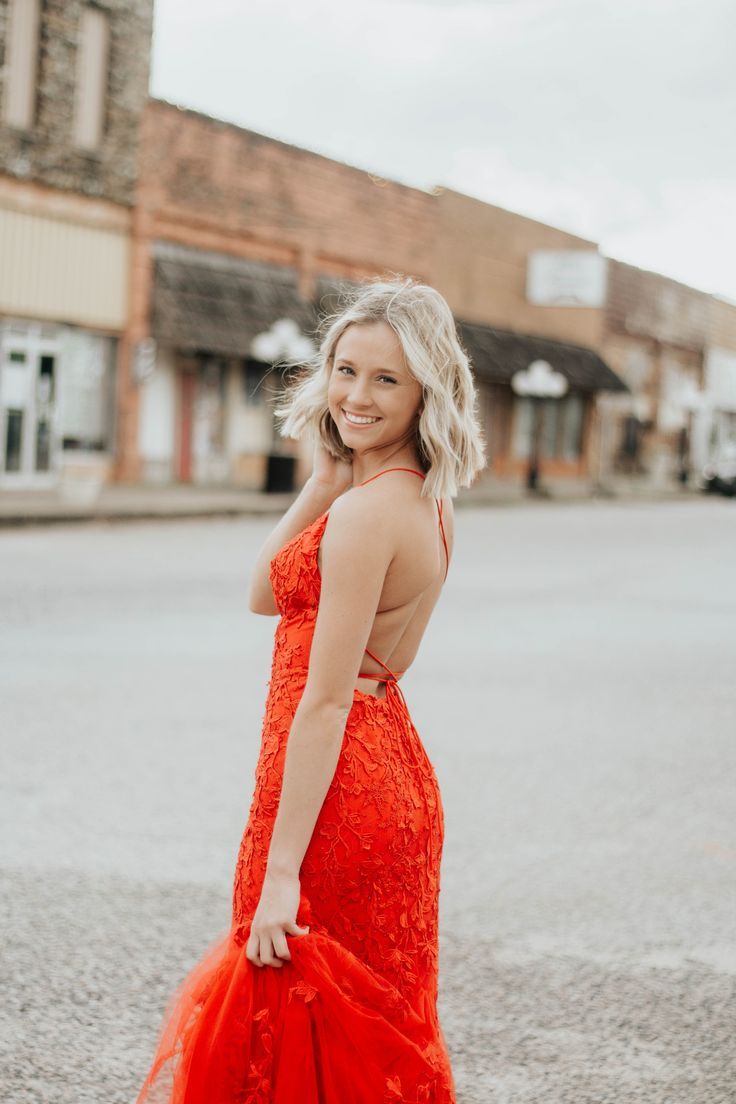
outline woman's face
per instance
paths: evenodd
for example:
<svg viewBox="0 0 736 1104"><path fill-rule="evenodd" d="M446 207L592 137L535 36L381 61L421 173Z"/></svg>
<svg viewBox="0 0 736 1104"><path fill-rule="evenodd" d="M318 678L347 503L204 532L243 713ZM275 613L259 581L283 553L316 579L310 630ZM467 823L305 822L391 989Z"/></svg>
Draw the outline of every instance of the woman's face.
<svg viewBox="0 0 736 1104"><path fill-rule="evenodd" d="M380 449L407 441L413 436L422 397L421 385L411 373L406 363L401 344L394 330L384 321L350 324L337 342L328 387L328 404L330 413L346 446L358 452ZM371 421L357 423L349 419L351 414Z"/></svg>

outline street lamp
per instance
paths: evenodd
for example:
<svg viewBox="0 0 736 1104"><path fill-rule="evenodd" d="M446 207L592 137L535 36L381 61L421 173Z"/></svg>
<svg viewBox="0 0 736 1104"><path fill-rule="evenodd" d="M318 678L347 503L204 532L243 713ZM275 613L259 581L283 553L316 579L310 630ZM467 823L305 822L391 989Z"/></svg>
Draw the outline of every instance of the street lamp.
<svg viewBox="0 0 736 1104"><path fill-rule="evenodd" d="M566 377L553 369L549 363L543 360L535 360L526 369L517 371L511 378L511 385L514 392L520 396L530 398L532 402L532 414L530 432L529 465L527 475L527 489L532 492L537 490L539 475L539 459L542 413L542 400L549 398L560 398L568 391L568 383Z"/></svg>
<svg viewBox="0 0 736 1104"><path fill-rule="evenodd" d="M283 359L290 361L306 360L314 353L315 345L311 338L301 333L298 324L291 318L283 318L276 321L269 330L258 334L251 342L250 353L258 361L273 365ZM294 472L296 461L294 456L283 454L280 450L280 441L276 434L275 423L272 418L271 429L271 447L267 460L265 492L293 491L294 487Z"/></svg>
<svg viewBox="0 0 736 1104"><path fill-rule="evenodd" d="M250 350L252 356L263 363L274 363L283 358L293 359L302 358L307 359L314 351L314 342L308 337L302 334L297 323L291 318L282 318L275 322L269 330L261 333L252 340Z"/></svg>

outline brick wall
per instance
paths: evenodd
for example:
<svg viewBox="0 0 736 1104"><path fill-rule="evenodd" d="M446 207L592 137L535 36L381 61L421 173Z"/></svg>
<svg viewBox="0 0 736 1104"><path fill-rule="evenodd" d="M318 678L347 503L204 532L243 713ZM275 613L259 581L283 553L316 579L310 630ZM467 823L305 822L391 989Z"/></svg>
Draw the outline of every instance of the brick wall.
<svg viewBox="0 0 736 1104"><path fill-rule="evenodd" d="M645 337L660 343L698 352L703 350L708 330L711 307L711 296L662 275L618 261L609 260L609 287L605 323L607 332Z"/></svg>
<svg viewBox="0 0 736 1104"><path fill-rule="evenodd" d="M393 270L426 279L430 268L433 197L428 193L386 180L350 166L199 113L151 99L144 118L139 202L145 209L155 236L189 245L294 266L300 274L302 295L311 297L317 273L358 278Z"/></svg>
<svg viewBox="0 0 736 1104"><path fill-rule="evenodd" d="M27 131L10 128L0 121L0 165L6 175L131 206L134 202L140 116L147 100L153 0L99 0L95 5L110 14L110 51L104 136L100 149L90 152L75 149L72 143L72 123L76 74L78 27L84 0L44 0L41 6L35 123ZM0 0L0 67L6 62L8 0Z"/></svg>
<svg viewBox="0 0 736 1104"><path fill-rule="evenodd" d="M594 308L537 306L526 300L527 259L530 252L539 249L569 249L596 250L596 244L580 237L448 189L439 189L434 201L436 206L436 234L431 279L446 297L456 316L468 320L526 333L550 337L598 348L602 326L602 311Z"/></svg>
<svg viewBox="0 0 736 1104"><path fill-rule="evenodd" d="M736 303L715 297L713 297L710 302L707 339L709 345L725 349L736 351Z"/></svg>

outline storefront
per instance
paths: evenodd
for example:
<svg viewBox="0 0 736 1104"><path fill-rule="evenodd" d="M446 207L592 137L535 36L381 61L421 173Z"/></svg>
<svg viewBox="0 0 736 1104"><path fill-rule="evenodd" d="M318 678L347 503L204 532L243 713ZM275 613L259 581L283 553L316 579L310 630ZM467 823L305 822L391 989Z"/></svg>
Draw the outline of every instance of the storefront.
<svg viewBox="0 0 736 1104"><path fill-rule="evenodd" d="M481 414L488 445L489 473L501 477L522 476L527 468L537 433L538 457L542 472L549 476L582 477L591 473L591 432L595 397L603 391L627 392L627 386L592 349L534 335L519 334L474 323L460 322L457 330L471 361L478 385ZM559 398L516 394L512 384L515 374L527 372L531 365L542 362L565 379L564 393Z"/></svg>
<svg viewBox="0 0 736 1104"><path fill-rule="evenodd" d="M694 434L693 447L693 463L700 467L709 462L715 462L726 456L736 456L736 350L711 346L705 353L705 407L698 413L698 423L702 428L700 435Z"/></svg>
<svg viewBox="0 0 736 1104"><path fill-rule="evenodd" d="M84 481L97 486L111 474L115 448L115 379L120 337L126 323L129 270L129 211L113 204L0 179L0 487L5 491L72 486L81 474Z"/></svg>
<svg viewBox="0 0 736 1104"><path fill-rule="evenodd" d="M19 318L5 318L0 321L0 484L4 489L52 487L62 478L65 470L81 463L94 463L103 479L110 464L114 437L114 370L117 341L114 337L92 333L75 327Z"/></svg>
<svg viewBox="0 0 736 1104"><path fill-rule="evenodd" d="M154 275L150 332L157 346L153 371L142 381L138 447L145 482L179 481L207 485L228 484L260 489L265 485L269 455L290 452L290 445L276 434L272 408L282 378L271 362L253 357L253 340L290 321L291 331L304 342L318 321L313 306L300 298L293 269L241 259L158 241L154 245Z"/></svg>

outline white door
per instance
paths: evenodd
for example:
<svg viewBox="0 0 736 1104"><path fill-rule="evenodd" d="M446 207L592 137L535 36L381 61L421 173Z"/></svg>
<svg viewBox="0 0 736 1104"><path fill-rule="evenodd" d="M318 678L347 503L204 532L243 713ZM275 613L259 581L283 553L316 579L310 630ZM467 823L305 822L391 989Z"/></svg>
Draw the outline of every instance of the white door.
<svg viewBox="0 0 736 1104"><path fill-rule="evenodd" d="M55 327L37 323L6 322L0 329L0 483L6 487L41 487L53 484L57 478L58 445L55 418L58 383L59 350Z"/></svg>

